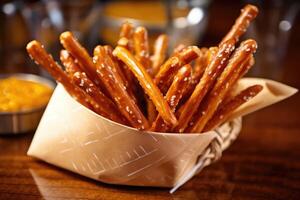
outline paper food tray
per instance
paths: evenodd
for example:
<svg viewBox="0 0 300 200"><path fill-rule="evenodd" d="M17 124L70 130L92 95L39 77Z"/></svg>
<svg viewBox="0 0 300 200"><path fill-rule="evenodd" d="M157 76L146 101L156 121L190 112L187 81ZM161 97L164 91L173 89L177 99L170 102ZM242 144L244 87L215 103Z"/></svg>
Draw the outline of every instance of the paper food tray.
<svg viewBox="0 0 300 200"><path fill-rule="evenodd" d="M115 123L96 114L80 104L76 101L64 90L63 86L58 85L53 94L45 112L36 131L34 138L28 151L28 155L35 157L49 163L105 183L126 185L166 187L172 188L171 192L173 192L200 171L206 166L220 158L223 150L229 146L237 137L241 129L241 117L243 114L252 112L258 108L264 107L289 96L298 90L273 81L261 79L244 79L239 82L240 89L256 82L272 84L272 90L276 89L282 91L275 93L282 95L270 99L270 101L265 101L266 96L272 95L264 84L264 91L253 99L254 105L246 107L245 112L240 109L237 116L235 112L235 118L229 121L213 131L199 134L188 134L160 133L141 131ZM259 104L260 99L264 99L263 104Z"/></svg>

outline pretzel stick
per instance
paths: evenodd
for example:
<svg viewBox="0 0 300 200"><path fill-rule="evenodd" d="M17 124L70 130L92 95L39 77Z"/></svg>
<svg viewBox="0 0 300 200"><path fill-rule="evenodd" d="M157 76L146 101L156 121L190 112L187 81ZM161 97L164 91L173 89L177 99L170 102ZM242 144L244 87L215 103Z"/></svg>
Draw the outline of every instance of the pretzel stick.
<svg viewBox="0 0 300 200"><path fill-rule="evenodd" d="M72 83L72 81L65 73L57 63L53 60L52 56L48 54L39 42L34 40L29 43L28 43L26 48L31 58L39 65L49 72L52 77L56 80L63 85L67 92L83 105L95 111L96 113L101 114L101 111L98 110L99 106L97 102L94 101L91 97L78 87Z"/></svg>
<svg viewBox="0 0 300 200"><path fill-rule="evenodd" d="M152 74L149 47L148 35L147 30L143 27L137 27L134 33L133 34L134 47L135 51L135 56L138 61L139 62L141 63L148 72L148 73Z"/></svg>
<svg viewBox="0 0 300 200"><path fill-rule="evenodd" d="M239 94L235 96L227 103L221 107L215 112L213 116L204 127L203 131L207 131L212 130L214 129L227 120L231 113L243 104L250 100L258 94L263 88L263 86L259 85L253 85L240 92Z"/></svg>
<svg viewBox="0 0 300 200"><path fill-rule="evenodd" d="M238 77L242 69L244 64L247 60L251 54L255 52L257 48L257 43L253 40L249 39L241 43L240 47L236 50L229 61L227 66L218 79L216 83L211 91L208 95L206 99L200 107L198 112L199 116L195 119L195 123L187 131L194 132L201 132L208 121L212 116L224 98L227 92L231 89L233 84Z"/></svg>
<svg viewBox="0 0 300 200"><path fill-rule="evenodd" d="M76 58L82 71L86 72L87 76L99 87L103 90L103 85L99 81L99 79L96 73L96 68L93 62L92 63L92 59L84 47L81 46L81 45L73 35L72 33L67 31L67 32L62 33L60 36L60 41L64 48L75 58ZM106 91L103 91L107 96Z"/></svg>
<svg viewBox="0 0 300 200"><path fill-rule="evenodd" d="M112 53L113 49L111 46L107 45L105 45L104 48L106 52L106 54L110 57L113 62L111 63L113 68L120 76L122 80L124 85L126 88L126 90L131 97L132 97L136 104L139 104L139 102L136 96L136 94L134 94L132 86L127 79L127 78L124 73L123 68L119 67L124 63L121 63L114 57Z"/></svg>
<svg viewBox="0 0 300 200"><path fill-rule="evenodd" d="M133 39L134 27L131 23L127 22L125 22L124 24L123 22L120 32L120 38L117 45L123 47L127 49L132 53L134 53L134 43ZM145 100L143 94L142 95L143 92L130 69L123 63L120 62L120 66L123 70L125 77L126 77L129 84L130 89L134 95L136 100L140 103L137 103L141 106L143 105Z"/></svg>
<svg viewBox="0 0 300 200"><path fill-rule="evenodd" d="M132 53L134 53L134 44L133 39L134 27L131 23L127 22L126 22L122 24L120 31L118 45L127 49ZM123 70L125 76L131 88L131 90L135 91L135 93L138 93L139 88L138 90L137 84L134 79L134 76L128 67L122 63L120 63L120 65Z"/></svg>
<svg viewBox="0 0 300 200"><path fill-rule="evenodd" d="M241 72L240 72L239 76L236 81L236 82L246 74L249 70L255 63L255 60L253 54L249 56L248 60L242 68Z"/></svg>
<svg viewBox="0 0 300 200"><path fill-rule="evenodd" d="M202 100L208 91L211 87L215 80L219 75L222 71L226 65L227 60L228 60L231 53L234 49L234 40L229 40L222 45L221 45L219 49L217 54L207 68L206 68L204 73L200 81L197 85L194 91L190 97L187 101L177 113L176 111L177 117L179 114L179 120L178 125L175 129L176 132L183 132L187 126L190 120L197 110Z"/></svg>
<svg viewBox="0 0 300 200"><path fill-rule="evenodd" d="M110 99L104 95L86 75L80 68L68 51L64 50L62 50L60 54L60 59L73 83L79 87L83 90L95 100L98 104L100 113L102 116L119 123L123 124L127 124L126 121L127 121L119 112L116 107Z"/></svg>
<svg viewBox="0 0 300 200"><path fill-rule="evenodd" d="M152 60L152 75L155 76L159 70L161 65L162 65L166 58L166 56L168 48L168 36L164 34L160 34L162 35L159 35L154 44L154 52L151 58Z"/></svg>
<svg viewBox="0 0 300 200"><path fill-rule="evenodd" d="M201 53L197 59L195 61L193 73L192 78L192 83L196 85L200 80L200 79L204 73L205 70L208 65L208 64L216 54L218 52L213 52L213 56L209 49L205 48L201 48Z"/></svg>
<svg viewBox="0 0 300 200"><path fill-rule="evenodd" d="M159 71L156 75L154 79L154 81L163 93L166 93L169 87L172 82L173 78L177 72L180 67L189 63L193 60L197 58L201 53L198 47L194 46L191 46L186 48L180 52L169 58L161 67Z"/></svg>
<svg viewBox="0 0 300 200"><path fill-rule="evenodd" d="M230 39L234 39L236 43L237 42L238 42L241 35L243 35L246 31L251 21L255 19L258 13L258 9L256 6L248 4L241 10L241 14L240 15L236 20L234 24L230 30L227 34L222 40L220 44L220 45L224 43L226 41Z"/></svg>
<svg viewBox="0 0 300 200"><path fill-rule="evenodd" d="M136 77L147 95L149 96L156 108L159 113L165 121L168 124L173 125L173 126L177 124L177 120L174 114L165 100L162 95L158 88L154 83L152 79L145 69L141 63L139 63L129 51L124 48L120 47L116 47L113 53L115 56L128 66L133 73Z"/></svg>
<svg viewBox="0 0 300 200"><path fill-rule="evenodd" d="M174 49L172 55L173 56L181 52L183 51L181 50L183 50L187 47L183 44L178 44Z"/></svg>
<svg viewBox="0 0 300 200"><path fill-rule="evenodd" d="M129 83L124 73L119 64L117 59L113 56L112 51L113 53L113 48L111 47L112 46L106 45L105 44L104 49L106 53L111 59L113 62L112 61L113 67L120 76L123 82L123 84L127 87L125 88L129 88Z"/></svg>
<svg viewBox="0 0 300 200"><path fill-rule="evenodd" d="M236 82L245 75L248 71L255 63L253 54L252 54L246 59L245 60L245 61L240 72L239 73L239 74L235 79L232 85L232 87L230 91L228 91L224 98L225 99L221 102L220 107L226 104L227 104L228 101L232 99L233 95L231 91L234 91L234 87L236 86Z"/></svg>
<svg viewBox="0 0 300 200"><path fill-rule="evenodd" d="M135 53L135 57L139 63L141 63L150 75L152 75L152 70L151 66L152 64L150 58L149 48L148 35L147 30L143 27L137 27L134 33L133 34L133 38ZM151 101L146 95L145 98L147 106L147 111L149 123L151 124L155 118L157 114L155 107Z"/></svg>
<svg viewBox="0 0 300 200"><path fill-rule="evenodd" d="M179 106L184 104L191 95L193 92L196 86L199 82L207 66L209 50L206 48L201 48L201 53L197 59L195 59L195 62L192 75L191 80L188 84L188 85L184 92L183 96L180 101Z"/></svg>
<svg viewBox="0 0 300 200"><path fill-rule="evenodd" d="M155 106L151 100L149 99L146 100L147 110L147 118L150 125L152 125L152 124L156 118L158 114L158 113Z"/></svg>
<svg viewBox="0 0 300 200"><path fill-rule="evenodd" d="M168 45L168 36L164 34L161 34L156 40L154 44L154 53L152 57L151 56L152 62L152 74L150 75L154 76L158 71L160 67L163 63L165 61ZM147 100L147 110L149 123L151 123L155 120L157 116L157 112L155 107L153 103L152 102Z"/></svg>
<svg viewBox="0 0 300 200"><path fill-rule="evenodd" d="M165 98L173 111L174 112L179 102L183 95L186 88L187 87L190 80L191 76L192 67L188 64L179 69L178 73L176 74L172 83L165 97ZM150 130L160 132L165 132L169 131L172 127L168 126L160 115L158 115L152 126Z"/></svg>
<svg viewBox="0 0 300 200"><path fill-rule="evenodd" d="M142 130L146 130L149 126L147 121L143 114L132 98L131 98L127 92L120 76L113 68L112 60L107 54L104 47L98 45L94 50L94 55L93 59L97 68L97 73L99 77L113 98L113 99L119 110L123 115L129 122L133 127Z"/></svg>
<svg viewBox="0 0 300 200"><path fill-rule="evenodd" d="M127 49L133 53L133 48L134 50L132 38L133 38L133 30L134 28L132 24L128 22L126 22L122 24L120 31L119 38L120 38L118 42L118 46L121 46Z"/></svg>

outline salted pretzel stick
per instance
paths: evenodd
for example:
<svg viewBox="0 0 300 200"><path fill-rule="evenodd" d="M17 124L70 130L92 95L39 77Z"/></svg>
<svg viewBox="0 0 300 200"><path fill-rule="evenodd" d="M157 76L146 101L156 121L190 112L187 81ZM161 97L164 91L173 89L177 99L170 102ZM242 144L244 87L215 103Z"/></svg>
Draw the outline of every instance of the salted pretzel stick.
<svg viewBox="0 0 300 200"><path fill-rule="evenodd" d="M148 118L149 122L151 122L151 123L155 120L157 116L157 112L153 103L149 102L147 102L147 106ZM174 49L173 54L174 55L175 55L182 51L186 46L182 44L180 44ZM153 75L155 78L155 76L158 72L160 70L161 66L164 63L161 63L157 68L157 69L154 69ZM158 46L160 42L158 42L159 40L157 39L157 42L155 44L154 54L156 54L156 49L160 49L156 46ZM155 68L155 64L153 60L153 67ZM161 40L165 39L163 38L165 37L161 37Z"/></svg>
<svg viewBox="0 0 300 200"><path fill-rule="evenodd" d="M149 47L148 34L146 28L142 27L137 27L134 33L133 34L134 47L135 51L135 56L138 61L139 62L143 65L150 74L152 74L151 66L150 53Z"/></svg>
<svg viewBox="0 0 300 200"><path fill-rule="evenodd" d="M154 52L151 58L152 62L152 66L151 75L154 76L158 71L160 67L163 63L165 60L167 52L168 44L168 36L164 34L161 34L156 40L154 44ZM155 107L153 103L152 102L147 100L147 110L149 123L151 123L155 120L157 116L157 112Z"/></svg>
<svg viewBox="0 0 300 200"><path fill-rule="evenodd" d="M207 54L205 58L206 58L205 63L206 61L206 65L210 65L209 64L214 58L217 54L219 49L220 48L213 46L215 47L210 47L207 52Z"/></svg>
<svg viewBox="0 0 300 200"><path fill-rule="evenodd" d="M203 48L200 49L201 53L197 59L195 59L195 62L193 70L193 82L194 82L198 83L204 72L206 67L207 67L207 62L208 58L207 58L209 53L207 52L210 50Z"/></svg>
<svg viewBox="0 0 300 200"><path fill-rule="evenodd" d="M28 43L26 48L31 58L39 65L49 72L52 77L56 80L63 85L66 90L72 96L79 102L83 105L95 111L96 113L101 114L101 111L99 111L99 107L98 103L94 101L91 97L78 87L72 83L72 81L65 73L57 63L53 60L52 56L48 54L39 42L34 40L29 43Z"/></svg>
<svg viewBox="0 0 300 200"><path fill-rule="evenodd" d="M112 62L111 58L107 54L105 48L99 45L94 50L94 57L93 57L97 70L98 77L101 79L107 90L111 95L120 112L122 113L133 127L142 130L148 129L149 126L147 120L142 113L137 105L127 92L120 76L112 67Z"/></svg>
<svg viewBox="0 0 300 200"><path fill-rule="evenodd" d="M174 114L166 101L163 97L162 93L159 90L146 70L134 57L127 49L120 47L116 47L113 53L117 58L127 65L136 77L141 85L145 92L153 102L157 110L167 124L174 126L177 124L177 120Z"/></svg>
<svg viewBox="0 0 300 200"><path fill-rule="evenodd" d="M234 39L236 43L237 42L238 42L241 35L243 35L246 31L251 21L255 19L258 13L258 9L256 6L248 4L241 10L241 14L240 15L236 20L234 24L230 30L222 40L220 44L222 44L226 41L230 39Z"/></svg>
<svg viewBox="0 0 300 200"><path fill-rule="evenodd" d="M96 68L93 62L92 63L92 59L86 50L77 40L73 35L72 33L67 31L67 32L62 33L60 36L60 41L64 48L70 52L73 57L77 59L78 62L80 67L95 84L102 89L103 89L103 85L99 81L99 79L96 73Z"/></svg>
<svg viewBox="0 0 300 200"><path fill-rule="evenodd" d="M192 67L188 64L180 68L178 72L175 76L173 81L165 97L165 98L173 111L174 112L179 102L183 95L185 90L187 87L190 80L191 76ZM159 114L152 125L152 126L150 130L158 132L166 132L168 131L172 128L166 124L163 119Z"/></svg>
<svg viewBox="0 0 300 200"><path fill-rule="evenodd" d="M201 105L198 112L199 116L195 120L194 124L187 131L194 132L202 132L204 127L208 121L213 115L224 98L227 92L231 89L232 85L239 76L245 62L249 57L252 54L256 51L257 45L255 41L251 39L249 39L241 43L240 47L236 50L229 61L227 66L218 79L216 83L204 102Z"/></svg>
<svg viewBox="0 0 300 200"><path fill-rule="evenodd" d="M106 52L106 53L110 58L111 61L112 59L111 66L120 76L122 80L124 85L126 88L126 90L128 93L130 95L137 105L139 104L138 100L136 96L138 94L134 94L132 86L128 81L121 67L119 66L123 64L124 63L121 63L114 57L112 51L113 53L113 48L111 46L105 45L104 48Z"/></svg>
<svg viewBox="0 0 300 200"><path fill-rule="evenodd" d="M110 57L113 62L114 68L121 77L123 82L127 89L129 87L129 83L123 71L119 65L118 60L113 56L112 51L113 53L113 48L111 46L107 45L105 45L104 48L106 52L107 55L110 56Z"/></svg>
<svg viewBox="0 0 300 200"><path fill-rule="evenodd" d="M227 93L224 98L219 107L221 107L227 103L228 101L232 99L233 95L231 91L233 91L235 86L236 86L237 81L242 78L255 63L253 54L251 54L246 60L245 58L245 62L242 65L241 70L233 82L232 87L232 89L228 92Z"/></svg>
<svg viewBox="0 0 300 200"><path fill-rule="evenodd" d="M168 48L168 36L164 34L160 34L162 35L159 35L154 44L154 50L153 54L151 58L152 62L152 75L155 76L159 70L160 67L163 63L165 61Z"/></svg>
<svg viewBox="0 0 300 200"><path fill-rule="evenodd" d="M133 43L133 31L134 27L131 23L127 22L126 22L121 25L120 33L119 38L120 38L118 42L118 46L121 46L127 49L133 53L133 48L134 50Z"/></svg>
<svg viewBox="0 0 300 200"><path fill-rule="evenodd" d="M116 107L111 100L102 93L97 87L87 76L80 68L73 57L70 55L68 51L64 50L62 50L60 54L60 59L62 63L65 67L66 71L73 82L76 85L86 92L89 95L98 103L99 107L100 115L116 122L123 124L128 124L126 119L121 115Z"/></svg>
<svg viewBox="0 0 300 200"><path fill-rule="evenodd" d="M177 116L179 115L178 125L175 129L175 132L183 132L188 125L188 123L197 110L202 100L206 94L213 84L216 78L219 76L226 65L227 61L230 57L231 53L234 49L234 40L228 40L222 45L220 47L217 54L207 68L206 68L204 73L200 81L197 85L194 91L190 97L180 110L176 112Z"/></svg>
<svg viewBox="0 0 300 200"><path fill-rule="evenodd" d="M143 27L137 27L133 34L133 39L135 52L135 56L138 62L142 64L149 74L152 76L152 69L151 65L152 65L150 58L150 52L149 46L148 35L147 30ZM145 98L147 106L147 111L149 123L151 124L153 120L157 113L155 107L150 99L146 96L145 97Z"/></svg>
<svg viewBox="0 0 300 200"><path fill-rule="evenodd" d="M180 67L189 63L193 60L197 58L201 53L198 47L195 46L191 46L186 48L180 52L169 58L161 67L159 71L156 75L154 79L155 84L158 86L163 93L166 93L169 87L172 82L173 78L177 72Z"/></svg>
<svg viewBox="0 0 300 200"><path fill-rule="evenodd" d="M178 44L174 49L172 55L173 56L179 53L187 47L183 44Z"/></svg>
<svg viewBox="0 0 300 200"><path fill-rule="evenodd" d="M204 73L204 72L208 65L212 60L217 53L218 51L218 47L211 47L208 49L204 47L204 48L199 49L201 50L201 56L198 57L195 61L194 69L192 77L190 82L183 95L182 99L181 99L179 104L179 108L176 112L177 116L180 116L182 109L183 111L183 106L184 104L192 94L195 89L195 88L200 81Z"/></svg>
<svg viewBox="0 0 300 200"><path fill-rule="evenodd" d="M152 124L156 118L158 114L158 113L155 106L151 100L149 99L146 100L147 108L147 118L150 125L152 125Z"/></svg>
<svg viewBox="0 0 300 200"><path fill-rule="evenodd" d="M243 104L250 100L254 97L260 92L262 91L263 87L264 86L258 85L253 85L240 92L239 94L235 96L227 103L221 107L215 112L213 116L204 127L203 131L207 131L212 130L220 125L226 121L231 113Z"/></svg>
<svg viewBox="0 0 300 200"><path fill-rule="evenodd" d="M209 50L206 48L201 48L201 53L197 59L195 59L195 63L193 69L191 80L188 84L188 85L185 91L181 100L180 101L179 105L181 105L190 97L194 90L196 86L199 82L204 72L206 67L207 67L208 53Z"/></svg>
<svg viewBox="0 0 300 200"><path fill-rule="evenodd" d="M242 69L236 81L243 77L255 63L255 60L253 55L254 54L250 55L245 64L246 65L243 65Z"/></svg>
<svg viewBox="0 0 300 200"><path fill-rule="evenodd" d="M132 53L134 53L134 49L133 38L134 27L131 23L127 22L126 22L122 24L120 31L118 43L118 46L121 46L127 49ZM123 70L125 76L129 84L129 87L131 87L131 90L137 92L138 88L137 90L135 79L134 81L134 76L127 66L122 63L120 63L120 66Z"/></svg>
<svg viewBox="0 0 300 200"><path fill-rule="evenodd" d="M119 62L120 67L121 67L125 77L130 87L131 86L134 90L135 85L134 78L134 76L128 67L121 62ZM120 38L118 42L118 46L120 46L129 50L128 43L129 42L128 39L123 37L124 38Z"/></svg>

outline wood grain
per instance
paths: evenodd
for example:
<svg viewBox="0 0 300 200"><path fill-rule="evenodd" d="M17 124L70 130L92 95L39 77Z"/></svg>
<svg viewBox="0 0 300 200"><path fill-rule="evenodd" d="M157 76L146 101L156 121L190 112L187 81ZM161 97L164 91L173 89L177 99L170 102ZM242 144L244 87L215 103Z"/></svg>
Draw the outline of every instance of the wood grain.
<svg viewBox="0 0 300 200"><path fill-rule="evenodd" d="M168 194L168 189L134 187L116 186L99 183L26 156L26 152L32 138L33 133L17 136L0 136L0 199L104 199L109 200L113 199L126 200L136 199L141 200L145 199L150 200L178 200L185 199L189 200L206 199L300 199L300 116L300 94L296 94L294 97L270 107L257 112L244 118L242 132L237 140L223 155L220 161L207 168L186 184L173 195ZM212 45L220 40L229 27L241 5L228 5L217 0L212 6L211 15L212 16L205 39L206 43ZM282 82L300 88L298 53L300 29L297 25L292 33L287 58L282 69ZM215 21L216 17L220 20Z"/></svg>

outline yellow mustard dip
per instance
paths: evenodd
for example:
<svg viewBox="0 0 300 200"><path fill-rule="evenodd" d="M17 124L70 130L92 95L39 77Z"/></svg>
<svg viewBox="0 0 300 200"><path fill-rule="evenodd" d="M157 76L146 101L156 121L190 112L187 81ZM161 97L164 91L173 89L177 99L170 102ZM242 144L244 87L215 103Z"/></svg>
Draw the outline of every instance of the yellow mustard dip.
<svg viewBox="0 0 300 200"><path fill-rule="evenodd" d="M10 78L0 79L0 112L13 112L30 110L36 108L44 106L48 103L50 97L53 91L52 89L46 85L39 83L31 81L26 80L22 80L15 77L8 77Z"/></svg>

